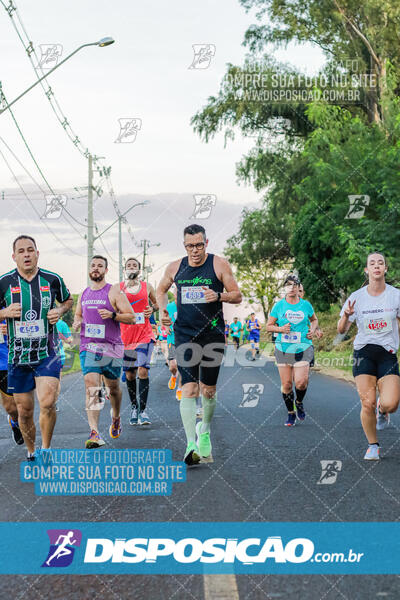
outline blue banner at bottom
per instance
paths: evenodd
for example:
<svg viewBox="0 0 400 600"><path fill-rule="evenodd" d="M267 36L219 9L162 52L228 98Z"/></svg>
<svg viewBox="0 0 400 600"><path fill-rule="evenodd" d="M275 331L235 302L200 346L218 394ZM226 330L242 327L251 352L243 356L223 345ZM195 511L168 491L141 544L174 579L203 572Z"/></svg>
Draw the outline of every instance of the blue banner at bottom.
<svg viewBox="0 0 400 600"><path fill-rule="evenodd" d="M222 574L226 573L247 574L398 574L400 570L400 523L361 523L231 522L158 522L77 522L9 523L1 522L0 527L0 574Z"/></svg>

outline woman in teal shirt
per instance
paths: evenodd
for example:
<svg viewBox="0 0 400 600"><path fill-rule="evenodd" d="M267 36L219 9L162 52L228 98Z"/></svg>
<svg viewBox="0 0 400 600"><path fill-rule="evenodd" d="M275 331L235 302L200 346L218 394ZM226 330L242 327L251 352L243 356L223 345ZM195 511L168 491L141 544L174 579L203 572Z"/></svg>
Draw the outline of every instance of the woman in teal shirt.
<svg viewBox="0 0 400 600"><path fill-rule="evenodd" d="M278 333L275 345L275 356L280 376L282 396L289 414L285 426L294 426L296 421L296 413L300 421L305 419L303 400L307 390L310 364L313 360L314 354L312 343L312 337L318 326L318 320L310 303L300 298L299 293L300 282L296 276L290 274L284 282L285 290L285 297L273 306L267 324L267 331ZM296 399L293 390L293 379L295 384Z"/></svg>

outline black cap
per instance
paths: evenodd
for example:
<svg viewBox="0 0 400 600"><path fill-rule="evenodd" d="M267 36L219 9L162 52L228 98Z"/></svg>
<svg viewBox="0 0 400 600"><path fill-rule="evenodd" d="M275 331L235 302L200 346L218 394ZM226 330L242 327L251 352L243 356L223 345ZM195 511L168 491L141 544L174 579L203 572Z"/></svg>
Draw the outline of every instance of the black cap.
<svg viewBox="0 0 400 600"><path fill-rule="evenodd" d="M290 282L292 282L296 285L300 285L301 282L300 281L295 275L291 274L292 275L288 275L285 280L283 285L285 285Z"/></svg>

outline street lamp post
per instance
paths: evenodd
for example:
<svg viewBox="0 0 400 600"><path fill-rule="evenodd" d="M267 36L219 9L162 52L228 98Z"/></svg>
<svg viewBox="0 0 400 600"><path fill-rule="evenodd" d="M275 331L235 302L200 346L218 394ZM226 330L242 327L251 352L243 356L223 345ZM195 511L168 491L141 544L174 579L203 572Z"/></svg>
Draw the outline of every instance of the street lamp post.
<svg viewBox="0 0 400 600"><path fill-rule="evenodd" d="M60 62L51 69L13 100L0 109L0 115L6 111L19 100L68 60L83 48L93 46L105 47L114 43L116 41L111 37L104 37L96 42L83 44L76 49ZM88 232L87 236L88 264L88 272L89 270L89 262L91 259L93 252L93 245L95 238L93 234L94 223L93 220L93 206L92 169L92 163L93 157L89 154L89 175L88 198Z"/></svg>
<svg viewBox="0 0 400 600"><path fill-rule="evenodd" d="M113 221L110 225L99 234L93 237L93 243L91 247L91 255L88 254L88 266L90 263L90 261L93 254L93 245L96 239L100 238L101 236L118 222L119 242L119 272L120 282L123 278L122 259L122 222L125 216L134 208L138 206L143 206L149 204L150 200L144 200L143 202L137 203L133 205L123 213L118 215L117 219Z"/></svg>
<svg viewBox="0 0 400 600"><path fill-rule="evenodd" d="M54 67L41 77L28 88L13 100L0 110L0 115L7 110L15 103L37 85L46 78L63 64L70 58L84 47L92 46L96 46L103 47L113 44L115 40L110 37L106 37L96 42L84 44L77 48L64 59Z"/></svg>

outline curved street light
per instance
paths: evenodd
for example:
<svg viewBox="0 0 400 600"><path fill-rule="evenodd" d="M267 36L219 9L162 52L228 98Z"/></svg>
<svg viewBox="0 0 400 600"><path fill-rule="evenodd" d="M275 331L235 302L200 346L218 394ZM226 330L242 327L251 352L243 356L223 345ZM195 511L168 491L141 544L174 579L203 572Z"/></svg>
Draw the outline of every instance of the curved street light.
<svg viewBox="0 0 400 600"><path fill-rule="evenodd" d="M110 37L105 37L96 42L84 44L77 48L64 59L40 78L32 85L28 88L12 101L0 110L0 115L7 110L22 97L27 93L33 88L46 78L70 58L80 50L85 47L91 46L95 46L104 47L112 44L116 41Z"/></svg>

